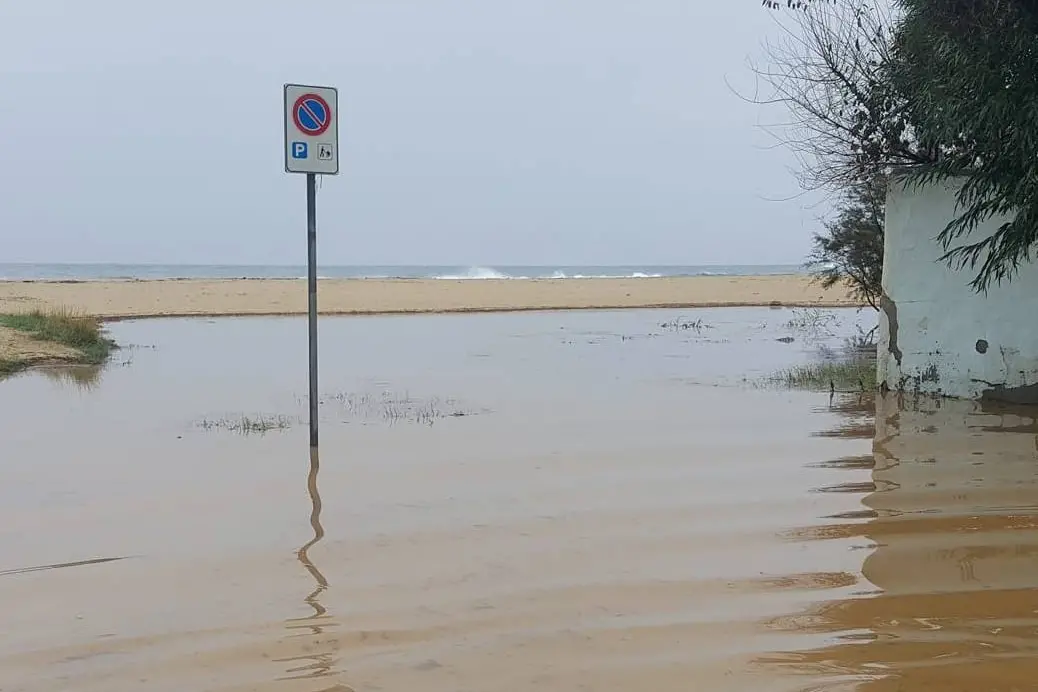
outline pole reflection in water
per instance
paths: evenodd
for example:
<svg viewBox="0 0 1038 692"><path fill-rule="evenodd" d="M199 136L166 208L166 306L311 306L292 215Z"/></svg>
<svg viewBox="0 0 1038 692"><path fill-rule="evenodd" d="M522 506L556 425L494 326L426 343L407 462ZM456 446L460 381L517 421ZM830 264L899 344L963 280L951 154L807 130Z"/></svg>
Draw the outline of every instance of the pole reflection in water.
<svg viewBox="0 0 1038 692"><path fill-rule="evenodd" d="M328 581L309 556L309 550L324 538L324 530L320 520L322 506L318 487L319 457L317 449L310 449L310 465L307 484L311 505L310 524L314 535L297 552L297 558L315 582L316 588L304 598L304 602L314 611L312 615L287 620L288 630L299 630L292 636L311 638L310 642L302 648L310 653L303 655L279 659L276 662L292 664L280 680L325 679L336 675L335 666L338 660L335 642L320 639L328 630L338 626L331 618L318 598L328 587ZM323 688L315 692L346 692L352 688L338 684Z"/></svg>
<svg viewBox="0 0 1038 692"><path fill-rule="evenodd" d="M892 396L877 399L871 481L862 492L863 511L855 516L832 516L837 522L795 532L800 541L865 538L871 545L861 567L862 582L857 594L819 604L805 612L768 623L783 630L827 635L830 644L805 652L790 652L768 659L786 669L829 678L825 689L876 692L972 691L1007 692L1038 688L1038 415L1038 411L961 401L907 400Z"/></svg>

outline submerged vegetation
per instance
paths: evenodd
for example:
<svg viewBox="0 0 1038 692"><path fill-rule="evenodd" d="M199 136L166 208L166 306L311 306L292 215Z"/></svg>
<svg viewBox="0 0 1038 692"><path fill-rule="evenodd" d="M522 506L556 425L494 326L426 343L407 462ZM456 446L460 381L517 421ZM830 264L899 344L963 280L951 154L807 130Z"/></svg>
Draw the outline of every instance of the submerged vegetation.
<svg viewBox="0 0 1038 692"><path fill-rule="evenodd" d="M81 365L96 366L105 363L117 345L105 335L103 324L98 318L81 314L65 308L49 310L35 310L31 312L12 314L0 314L0 326L29 335L34 340L68 348L70 354L45 358L30 358L16 352L0 356L0 376L9 375L41 362L57 362L67 365Z"/></svg>
<svg viewBox="0 0 1038 692"><path fill-rule="evenodd" d="M436 420L476 415L479 411L469 409L461 405L459 401L450 397L417 398L406 392L384 391L376 394L361 392L343 392L332 396L332 400L339 404L346 415L364 422L371 421L381 421L391 425L399 423L413 423L432 426Z"/></svg>
<svg viewBox="0 0 1038 692"><path fill-rule="evenodd" d="M844 392L857 391L873 391L876 386L876 367L874 359L859 357L833 361L823 361L794 367L772 375L768 380L774 383L797 389L840 391Z"/></svg>
<svg viewBox="0 0 1038 692"><path fill-rule="evenodd" d="M766 379L768 383L795 389L822 390L846 392L868 392L877 389L875 330L864 332L859 328L858 334L844 340L842 347L835 349L824 345L819 347L817 361L786 369L773 374Z"/></svg>
<svg viewBox="0 0 1038 692"><path fill-rule="evenodd" d="M661 323L659 328L669 331L692 331L699 333L706 329L711 328L711 325L706 324L702 318L694 320L690 320L682 316L678 316L672 320Z"/></svg>
<svg viewBox="0 0 1038 692"><path fill-rule="evenodd" d="M431 426L437 421L450 418L459 418L490 412L485 409L478 410L466 408L455 398L417 398L406 392L383 391L374 393L364 392L341 392L322 399L321 404L330 404L323 412L335 422L350 423L351 419L364 424L376 422L392 425L407 423ZM243 413L204 417L194 423L195 427L207 432L220 431L246 436L285 431L297 425L306 424L305 414L293 416L281 414L247 414ZM305 397L297 397L296 404L302 407L306 402Z"/></svg>
<svg viewBox="0 0 1038 692"><path fill-rule="evenodd" d="M866 332L858 324L856 333L843 339L842 343L835 347L826 341L834 336L840 321L833 312L814 309L795 310L784 326L788 330L810 341L817 341L816 356L812 362L791 367L772 374L763 380L765 385L799 389L836 392L873 392L877 387L876 369L876 326Z"/></svg>
<svg viewBox="0 0 1038 692"><path fill-rule="evenodd" d="M821 338L833 335L833 329L838 325L839 319L833 312L814 308L793 308L791 317L784 326L792 332L805 336Z"/></svg>
<svg viewBox="0 0 1038 692"><path fill-rule="evenodd" d="M281 415L270 416L266 415L258 415L252 416L244 414L236 417L204 418L197 423L198 427L206 431L221 430L242 435L264 434L271 431L281 431L286 430L298 422L296 419Z"/></svg>

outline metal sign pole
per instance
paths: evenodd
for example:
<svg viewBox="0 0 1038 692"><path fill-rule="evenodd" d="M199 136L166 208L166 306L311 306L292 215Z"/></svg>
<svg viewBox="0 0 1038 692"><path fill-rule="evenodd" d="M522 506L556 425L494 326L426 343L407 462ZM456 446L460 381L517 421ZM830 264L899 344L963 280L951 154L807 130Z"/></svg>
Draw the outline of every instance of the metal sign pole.
<svg viewBox="0 0 1038 692"><path fill-rule="evenodd" d="M317 279L316 256L316 175L311 173L306 175L308 267L308 327L309 349L309 432L311 449L316 449L318 445L318 355L317 332Z"/></svg>
<svg viewBox="0 0 1038 692"><path fill-rule="evenodd" d="M287 173L306 174L307 218L307 258L309 370L309 434L311 451L318 448L318 382L316 228L316 175L337 175L339 171L338 132L338 92L334 87L284 84L284 166Z"/></svg>

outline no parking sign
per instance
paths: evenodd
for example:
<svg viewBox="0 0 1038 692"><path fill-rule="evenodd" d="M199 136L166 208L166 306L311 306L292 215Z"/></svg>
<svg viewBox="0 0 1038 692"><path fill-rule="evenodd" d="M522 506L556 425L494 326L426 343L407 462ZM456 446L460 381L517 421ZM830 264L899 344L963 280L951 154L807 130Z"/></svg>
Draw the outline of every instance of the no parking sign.
<svg viewBox="0 0 1038 692"><path fill-rule="evenodd" d="M293 173L336 175L339 170L337 116L337 90L332 87L326 87L286 84L284 88L285 128L285 171Z"/></svg>

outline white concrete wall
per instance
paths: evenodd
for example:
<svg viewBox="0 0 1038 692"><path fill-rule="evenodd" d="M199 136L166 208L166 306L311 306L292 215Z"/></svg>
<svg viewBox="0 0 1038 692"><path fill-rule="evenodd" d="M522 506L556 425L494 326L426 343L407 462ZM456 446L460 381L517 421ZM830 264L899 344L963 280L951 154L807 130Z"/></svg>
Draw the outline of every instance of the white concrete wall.
<svg viewBox="0 0 1038 692"><path fill-rule="evenodd" d="M951 184L907 188L894 182L887 196L883 284L885 294L880 317L878 380L889 388L967 398L990 398L1038 404L1038 265L1023 265L1011 282L991 286L987 295L975 293L968 285L974 273L969 270L955 271L938 258L944 253L936 237L956 214L955 186ZM996 230L1001 220L991 219L970 237L982 238Z"/></svg>

